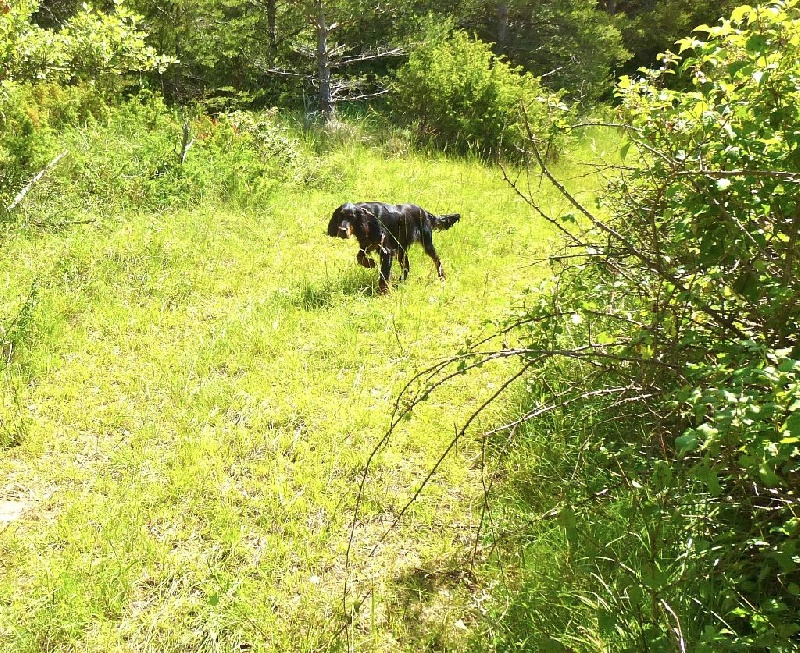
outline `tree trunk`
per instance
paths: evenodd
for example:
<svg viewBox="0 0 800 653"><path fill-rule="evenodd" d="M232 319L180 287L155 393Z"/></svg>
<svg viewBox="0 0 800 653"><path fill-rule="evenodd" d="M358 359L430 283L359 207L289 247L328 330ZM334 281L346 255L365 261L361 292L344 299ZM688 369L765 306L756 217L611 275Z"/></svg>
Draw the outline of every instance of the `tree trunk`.
<svg viewBox="0 0 800 653"><path fill-rule="evenodd" d="M270 48L274 51L277 47L276 13L276 0L268 0L267 5L267 12L269 39Z"/></svg>
<svg viewBox="0 0 800 653"><path fill-rule="evenodd" d="M500 53L506 52L508 44L509 35L508 14L508 7L507 3L499 3L497 11L499 19L497 38L497 43Z"/></svg>
<svg viewBox="0 0 800 653"><path fill-rule="evenodd" d="M327 24L322 0L316 0L315 5L317 12L316 18L318 83L319 89L319 106L322 117L325 122L329 121L332 117L334 112L334 105L331 90L331 76L328 40L329 29Z"/></svg>

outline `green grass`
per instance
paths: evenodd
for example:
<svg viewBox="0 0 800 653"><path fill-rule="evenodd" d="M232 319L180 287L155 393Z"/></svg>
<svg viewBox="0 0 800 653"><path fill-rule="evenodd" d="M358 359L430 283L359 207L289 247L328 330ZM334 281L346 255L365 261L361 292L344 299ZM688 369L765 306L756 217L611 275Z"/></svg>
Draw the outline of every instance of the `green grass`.
<svg viewBox="0 0 800 653"><path fill-rule="evenodd" d="M95 222L46 230L29 222L6 232L0 264L0 339L4 344L0 500L25 501L23 518L0 526L0 649L11 651L108 651L435 650L464 648L477 626L476 599L486 590L469 566L480 506L480 444L471 437L463 441L393 532L385 532L467 416L505 378L502 364L456 380L418 407L373 461L353 538L350 568L344 562L362 468L389 424L395 397L414 372L460 349L466 340L492 331L488 321L506 316L511 301L545 272L531 262L549 252L551 233L504 184L497 170L477 163L416 155L347 140L319 156L342 177L311 185L285 183L255 203L202 203L190 208L117 212ZM462 212L462 222L434 238L449 279L442 285L421 248L412 249L410 278L384 297L376 293L377 274L355 265L356 243L333 240L324 234L330 212L342 201L358 200L414 201L437 213ZM493 423L507 407L501 405L483 415L472 434ZM346 608L353 621L343 619L345 582L349 589Z"/></svg>

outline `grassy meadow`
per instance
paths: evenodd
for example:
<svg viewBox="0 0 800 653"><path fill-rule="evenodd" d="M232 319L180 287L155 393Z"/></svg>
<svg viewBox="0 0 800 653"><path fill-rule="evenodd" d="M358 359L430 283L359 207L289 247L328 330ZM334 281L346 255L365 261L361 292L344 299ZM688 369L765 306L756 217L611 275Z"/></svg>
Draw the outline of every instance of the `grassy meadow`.
<svg viewBox="0 0 800 653"><path fill-rule="evenodd" d="M158 204L130 190L136 167L148 168L147 147L167 154L179 139L178 125L169 123L154 137L121 120L115 127L70 135L71 162L39 183L3 231L0 264L0 339L3 349L0 449L0 500L24 508L20 518L0 524L0 649L10 651L89 651L458 650L483 645L481 615L491 598L492 574L480 569L487 554L477 534L483 491L480 433L514 409L513 398L484 412L396 526L390 527L469 414L506 378L509 368L497 363L452 381L415 409L371 460L354 529L353 517L364 466L389 426L397 394L415 373L485 334L547 269L534 263L552 247L552 231L508 188L497 169L477 162L415 153L394 140L358 132L300 137L296 144L314 174L258 178L227 193L204 191ZM356 266L356 243L330 239L324 232L331 212L342 201L414 201L437 213L461 212L462 221L434 239L449 279L440 284L432 263L417 246L410 252L411 274L385 297L377 294L377 272ZM186 157L198 175L239 183L247 175L221 158L239 146L199 146ZM129 184L117 196L114 184ZM115 182L103 165L113 165Z"/></svg>

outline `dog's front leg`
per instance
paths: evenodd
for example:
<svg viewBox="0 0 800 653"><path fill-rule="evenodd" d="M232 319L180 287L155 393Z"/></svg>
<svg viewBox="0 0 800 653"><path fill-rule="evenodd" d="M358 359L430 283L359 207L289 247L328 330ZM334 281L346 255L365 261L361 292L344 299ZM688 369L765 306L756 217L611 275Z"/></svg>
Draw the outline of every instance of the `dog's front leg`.
<svg viewBox="0 0 800 653"><path fill-rule="evenodd" d="M393 251L381 247L380 255L381 259L381 267L379 281L379 291L382 293L386 293L389 288L388 283L390 276L392 264Z"/></svg>
<svg viewBox="0 0 800 653"><path fill-rule="evenodd" d="M366 268L370 269L376 267L376 263L373 259L366 255L365 249L359 249L357 256L357 260L359 264Z"/></svg>

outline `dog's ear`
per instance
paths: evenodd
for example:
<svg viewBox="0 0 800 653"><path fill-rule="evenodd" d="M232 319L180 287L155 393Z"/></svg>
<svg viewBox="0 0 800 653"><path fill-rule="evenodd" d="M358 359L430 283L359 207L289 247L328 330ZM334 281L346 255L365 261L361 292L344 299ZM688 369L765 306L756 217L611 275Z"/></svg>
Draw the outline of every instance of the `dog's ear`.
<svg viewBox="0 0 800 653"><path fill-rule="evenodd" d="M340 206L339 208L335 210L328 226L328 235L334 237L349 238L353 233L353 227L351 222L345 214L345 213Z"/></svg>
<svg viewBox="0 0 800 653"><path fill-rule="evenodd" d="M357 211L358 221L358 227L369 242L378 243L382 242L382 232L380 222L372 212L362 208Z"/></svg>

